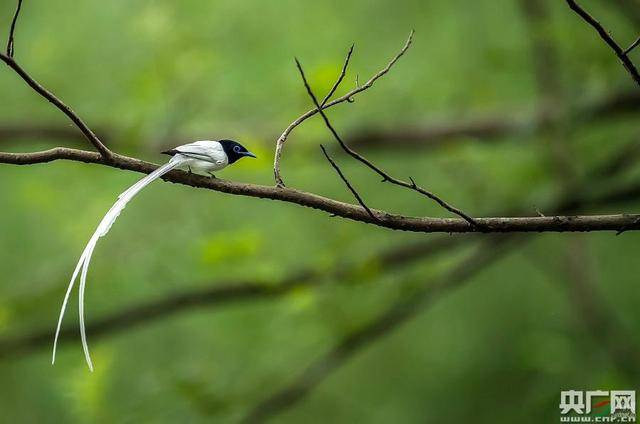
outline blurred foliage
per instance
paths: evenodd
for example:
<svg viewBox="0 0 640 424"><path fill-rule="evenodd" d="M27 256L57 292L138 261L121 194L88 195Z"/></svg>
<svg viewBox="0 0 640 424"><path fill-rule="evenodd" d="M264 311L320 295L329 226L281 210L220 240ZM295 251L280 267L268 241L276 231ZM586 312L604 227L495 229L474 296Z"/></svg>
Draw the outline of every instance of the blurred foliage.
<svg viewBox="0 0 640 424"><path fill-rule="evenodd" d="M16 36L16 58L31 74L67 102L92 126L108 128L119 149L160 163L162 157L149 154L178 133L198 138L235 138L258 153L259 161L243 161L220 174L221 178L271 185L273 146L279 132L311 105L293 65L294 54L302 60L318 93L330 88L350 43L357 43L351 68L341 92L379 70L400 47L412 27L416 30L415 44L394 70L371 90L330 112L336 126L345 135L365 129L411 127L475 116L531 116L537 105L529 36L517 0L292 1L82 1L25 1ZM49 365L48 350L0 361L0 422L232 422L294 377L310 362L419 283L456 264L457 251L388 272L373 262L335 284L299 289L277 299L198 309L92 341L96 373L87 372L78 342L64 345L55 368ZM560 389L629 388L633 381L617 370L576 314L566 271L568 235L541 235L477 276L468 287L438 300L428 312L358 355L318 387L307 400L280 417L277 422L527 422L557 421ZM86 296L89 320L141 301L232 280L270 284L307 267L321 271L359 262L389 247L409 244L436 236L395 232L335 218L296 206L156 183L134 200L96 251ZM53 327L70 272L89 234L113 199L140 175L77 163L60 162L26 167L0 166L0 338ZM486 144L469 140L429 153L394 148L366 153L392 173L414 179L476 216L517 207L532 211L549 203L561 190L549 163L548 144L540 137L525 134ZM569 106L622 90L636 89L608 49L559 1L548 1L551 17L546 28L557 49L562 81ZM613 309L638 343L637 233L616 237L610 234L576 235L587 250L599 301ZM347 201L353 201L316 148L319 142L332 143L318 119L296 130L284 151L283 174L289 185ZM635 115L597 124L589 121L562 140L582 174L639 134ZM0 123L69 125L63 116L31 91L5 67L0 74ZM441 210L421 197L377 183L376 177L341 155L336 158L370 205L403 214L445 216ZM633 25L607 1L583 1L625 45L635 37ZM2 151L26 151L47 148L61 141L37 140L3 141ZM14 8L13 1L1 2L0 28L8 28ZM78 325L70 312L64 326ZM623 178L636 179L636 169ZM620 211L619 205L601 211Z"/></svg>

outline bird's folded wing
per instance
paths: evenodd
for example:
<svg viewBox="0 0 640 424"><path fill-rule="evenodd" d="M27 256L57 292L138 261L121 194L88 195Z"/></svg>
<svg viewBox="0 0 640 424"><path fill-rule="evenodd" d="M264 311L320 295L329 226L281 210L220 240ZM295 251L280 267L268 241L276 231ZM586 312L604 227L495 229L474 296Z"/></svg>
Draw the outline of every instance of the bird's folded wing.
<svg viewBox="0 0 640 424"><path fill-rule="evenodd" d="M226 155L220 143L209 141L196 141L198 142L191 143L176 147L174 150L178 153L196 159L214 163L219 163L224 162Z"/></svg>

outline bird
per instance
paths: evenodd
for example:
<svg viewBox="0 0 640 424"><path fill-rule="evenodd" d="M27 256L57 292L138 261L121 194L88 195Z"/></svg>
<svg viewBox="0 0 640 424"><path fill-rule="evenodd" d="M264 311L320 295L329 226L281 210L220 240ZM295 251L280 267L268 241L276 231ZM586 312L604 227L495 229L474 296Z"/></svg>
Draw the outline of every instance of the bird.
<svg viewBox="0 0 640 424"><path fill-rule="evenodd" d="M256 156L237 141L226 139L216 141L208 140L197 141L179 146L161 153L172 156L170 160L134 184L118 196L117 200L102 219L84 249L74 270L61 307L54 339L52 359L52 364L55 364L57 344L67 304L76 280L80 272L79 295L78 305L81 340L86 362L90 371L94 371L86 336L84 314L84 295L88 270L92 255L98 240L107 234L121 212L126 206L143 188L172 170L178 169L215 178L214 172L221 170L245 157L257 158Z"/></svg>

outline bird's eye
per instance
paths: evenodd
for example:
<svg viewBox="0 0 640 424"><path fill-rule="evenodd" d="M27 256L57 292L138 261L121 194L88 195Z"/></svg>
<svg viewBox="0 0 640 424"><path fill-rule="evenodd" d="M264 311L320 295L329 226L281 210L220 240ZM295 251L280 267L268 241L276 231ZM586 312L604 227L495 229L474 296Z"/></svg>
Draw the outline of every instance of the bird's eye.
<svg viewBox="0 0 640 424"><path fill-rule="evenodd" d="M237 153L240 153L241 151L241 150L240 146L235 146L233 150Z"/></svg>

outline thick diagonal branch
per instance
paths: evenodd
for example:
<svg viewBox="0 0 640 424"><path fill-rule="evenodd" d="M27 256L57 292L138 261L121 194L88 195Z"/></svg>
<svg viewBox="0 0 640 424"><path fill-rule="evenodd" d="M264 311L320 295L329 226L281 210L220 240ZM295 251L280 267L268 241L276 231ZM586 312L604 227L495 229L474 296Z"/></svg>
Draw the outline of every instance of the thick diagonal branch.
<svg viewBox="0 0 640 424"><path fill-rule="evenodd" d="M612 49L623 65L632 77L636 84L640 85L640 73L623 48L617 43L606 29L592 16L574 0L566 0L567 3L572 10L586 22L595 29L602 40Z"/></svg>

